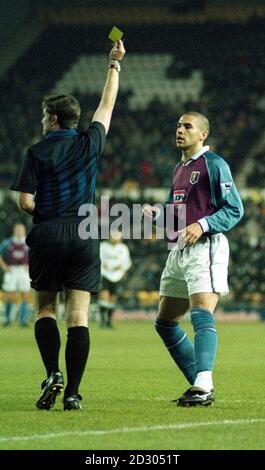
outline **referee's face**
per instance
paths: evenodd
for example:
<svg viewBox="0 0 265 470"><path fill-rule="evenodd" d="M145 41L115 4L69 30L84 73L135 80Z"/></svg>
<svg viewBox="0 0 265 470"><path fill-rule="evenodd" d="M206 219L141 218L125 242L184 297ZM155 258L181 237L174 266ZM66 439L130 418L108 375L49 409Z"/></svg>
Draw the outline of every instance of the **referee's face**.
<svg viewBox="0 0 265 470"><path fill-rule="evenodd" d="M199 127L198 123L198 119L194 116L188 115L183 115L180 119L177 125L176 134L176 143L177 147L183 150L194 148L197 148L198 146L202 145L205 138L203 131Z"/></svg>
<svg viewBox="0 0 265 470"><path fill-rule="evenodd" d="M53 116L50 115L46 110L46 108L44 108L43 113L42 121L41 121L43 128L42 134L44 135L48 134L46 133L51 130L53 126Z"/></svg>

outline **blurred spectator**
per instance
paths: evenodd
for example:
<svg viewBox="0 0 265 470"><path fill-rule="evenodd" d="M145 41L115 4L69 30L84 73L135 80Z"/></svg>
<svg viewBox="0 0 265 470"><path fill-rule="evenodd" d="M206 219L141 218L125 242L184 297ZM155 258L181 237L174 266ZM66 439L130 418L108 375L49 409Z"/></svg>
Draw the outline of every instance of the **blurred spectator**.
<svg viewBox="0 0 265 470"><path fill-rule="evenodd" d="M19 312L18 316L19 324L24 327L28 326L29 312L29 302L30 282L28 268L28 248L25 241L25 234L26 236L25 226L21 223L16 223L13 228L13 233L12 237L3 241L0 245L0 267L4 272L2 288L4 295L5 306L4 315L4 326L10 325L12 318L11 316L14 305L18 296L19 304Z"/></svg>

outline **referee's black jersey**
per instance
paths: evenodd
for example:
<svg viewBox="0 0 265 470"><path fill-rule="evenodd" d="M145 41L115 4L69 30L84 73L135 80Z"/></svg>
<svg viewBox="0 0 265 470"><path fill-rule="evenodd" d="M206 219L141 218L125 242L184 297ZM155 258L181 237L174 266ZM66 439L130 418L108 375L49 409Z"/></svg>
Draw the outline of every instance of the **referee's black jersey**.
<svg viewBox="0 0 265 470"><path fill-rule="evenodd" d="M33 222L37 223L52 218L60 218L77 217L79 208L84 203L94 203L97 166L97 161L103 150L106 139L105 127L100 122L93 122L84 133L73 129L65 129L49 132L44 139L29 148L24 159L21 163L10 189L27 193L35 194L35 206Z"/></svg>

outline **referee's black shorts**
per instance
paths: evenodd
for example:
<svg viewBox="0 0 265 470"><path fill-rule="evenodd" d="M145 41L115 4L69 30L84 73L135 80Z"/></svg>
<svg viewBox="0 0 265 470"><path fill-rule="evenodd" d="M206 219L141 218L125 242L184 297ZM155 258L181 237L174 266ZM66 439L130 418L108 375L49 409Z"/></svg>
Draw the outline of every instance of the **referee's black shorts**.
<svg viewBox="0 0 265 470"><path fill-rule="evenodd" d="M99 250L99 240L95 240L91 239L85 240L80 239L78 232L78 222L68 219L52 219L35 225L27 237L26 242L29 247L29 272L31 280L31 285L37 292L42 290L54 292L62 291L64 288L81 290L96 293L100 290L100 271L101 264Z"/></svg>

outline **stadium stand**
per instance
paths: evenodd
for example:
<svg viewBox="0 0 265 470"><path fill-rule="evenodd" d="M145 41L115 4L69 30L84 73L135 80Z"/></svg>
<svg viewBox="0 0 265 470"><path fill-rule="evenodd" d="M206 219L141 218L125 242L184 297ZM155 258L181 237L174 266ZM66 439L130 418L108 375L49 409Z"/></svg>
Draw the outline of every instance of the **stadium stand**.
<svg viewBox="0 0 265 470"><path fill-rule="evenodd" d="M248 187L262 187L264 179L264 147L255 143L263 141L264 125L264 74L265 38L264 18L250 17L247 22L215 24L180 24L154 25L147 23L144 28L132 22L126 29L126 45L128 53L123 66L120 92L112 123L108 142L98 175L98 190L122 198L122 202L144 202L148 187L151 195L158 188L167 188L177 158L174 140L176 120L183 109L194 109L208 115L213 127L209 142L213 149L226 157L239 181L243 179ZM40 137L41 97L52 92L70 92L77 95L84 111L80 126L84 128L97 104L106 66L106 57L102 55L109 27L96 25L73 27L65 20L65 26L50 25L1 80L0 131L1 135L0 146L0 240L8 235L10 227L18 217L29 225L29 220L18 215L15 204L6 191L26 147ZM258 200L251 198L246 203L246 216L238 228L230 236L232 259L230 270L231 293L223 304L225 309L262 309L265 298L264 245L265 203L260 194ZM156 303L160 272L166 258L165 241L153 240L128 241L135 267L127 277L123 302L130 309L140 305L149 308ZM192 42L188 33L189 27L193 28Z"/></svg>

